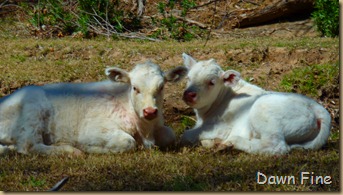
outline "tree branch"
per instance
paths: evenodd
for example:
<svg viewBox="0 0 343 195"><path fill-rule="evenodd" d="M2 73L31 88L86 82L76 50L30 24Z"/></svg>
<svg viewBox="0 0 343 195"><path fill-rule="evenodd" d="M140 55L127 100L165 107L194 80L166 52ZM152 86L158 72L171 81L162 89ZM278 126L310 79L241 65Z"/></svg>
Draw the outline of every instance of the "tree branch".
<svg viewBox="0 0 343 195"><path fill-rule="evenodd" d="M221 0L213 0L211 1L210 1L206 3L196 6L189 8L191 9L195 9L209 5L218 1L223 1Z"/></svg>
<svg viewBox="0 0 343 195"><path fill-rule="evenodd" d="M204 24L194 20L188 18L177 16L175 15L174 17L185 22L187 22L187 23L196 25L203 29L207 29L208 28L207 25Z"/></svg>

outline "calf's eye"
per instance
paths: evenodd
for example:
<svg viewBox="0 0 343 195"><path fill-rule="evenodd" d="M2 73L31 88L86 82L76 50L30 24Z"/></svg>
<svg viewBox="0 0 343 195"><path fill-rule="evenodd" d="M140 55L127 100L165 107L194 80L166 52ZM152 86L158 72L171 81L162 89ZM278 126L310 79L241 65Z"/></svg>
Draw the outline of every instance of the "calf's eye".
<svg viewBox="0 0 343 195"><path fill-rule="evenodd" d="M208 83L209 86L214 86L216 82L214 79L212 81L211 79Z"/></svg>
<svg viewBox="0 0 343 195"><path fill-rule="evenodd" d="M133 89L136 93L140 93L139 89L134 86L133 85Z"/></svg>

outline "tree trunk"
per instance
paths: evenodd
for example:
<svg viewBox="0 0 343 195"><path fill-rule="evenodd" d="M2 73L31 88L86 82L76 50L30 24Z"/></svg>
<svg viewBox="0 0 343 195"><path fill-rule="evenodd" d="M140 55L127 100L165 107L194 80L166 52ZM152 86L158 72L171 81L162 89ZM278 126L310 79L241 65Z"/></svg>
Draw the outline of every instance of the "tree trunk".
<svg viewBox="0 0 343 195"><path fill-rule="evenodd" d="M268 6L261 9L257 9L245 11L240 10L235 13L236 11L230 14L229 19L233 17L238 22L233 25L234 28L254 26L269 22L282 17L293 17L298 15L308 14L312 12L314 4L314 0L282 0L272 5Z"/></svg>

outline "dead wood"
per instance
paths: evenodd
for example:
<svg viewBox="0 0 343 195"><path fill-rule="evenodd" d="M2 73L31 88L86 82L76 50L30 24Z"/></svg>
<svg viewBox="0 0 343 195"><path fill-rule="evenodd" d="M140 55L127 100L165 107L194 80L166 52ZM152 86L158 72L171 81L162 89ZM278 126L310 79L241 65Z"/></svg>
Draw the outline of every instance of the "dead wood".
<svg viewBox="0 0 343 195"><path fill-rule="evenodd" d="M250 10L236 10L230 13L227 19L233 21L237 21L231 26L234 28L254 26L269 22L282 17L286 18L287 17L291 17L308 13L312 11L314 3L314 0L281 0L271 5L267 6L263 8L258 8Z"/></svg>
<svg viewBox="0 0 343 195"><path fill-rule="evenodd" d="M189 24L195 25L203 29L207 29L208 28L207 25L204 24L200 22L187 18L178 16L173 16L179 20L183 21Z"/></svg>

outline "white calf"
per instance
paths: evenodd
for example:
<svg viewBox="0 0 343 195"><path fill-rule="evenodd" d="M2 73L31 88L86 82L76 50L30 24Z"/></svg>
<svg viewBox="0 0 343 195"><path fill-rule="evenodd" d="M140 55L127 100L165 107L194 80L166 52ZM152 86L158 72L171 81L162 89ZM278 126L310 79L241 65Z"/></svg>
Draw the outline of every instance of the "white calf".
<svg viewBox="0 0 343 195"><path fill-rule="evenodd" d="M163 101L163 88L166 81L175 82L181 79L188 70L184 67L178 67L166 73L162 72L160 67L150 62L137 65L130 73L118 68L106 68L106 74L111 81L77 84L60 83L41 86L31 86L25 87L8 96L1 99L0 104L0 152L12 148L21 153L28 153L32 152L46 154L72 153L77 154L81 152L94 153L115 153L129 150L138 145L149 147L156 145L160 147L165 147L175 142L175 135L171 129L163 125L162 107Z"/></svg>
<svg viewBox="0 0 343 195"><path fill-rule="evenodd" d="M241 79L238 72L230 70L224 72L214 60L202 61L198 62L188 55L183 54L184 64L189 70L187 77L188 81L187 88L184 92L183 98L186 103L194 109L197 118L197 122L194 128L185 132L181 139L181 145L194 145L200 143L204 146L210 147L221 146L232 146L237 149L250 153L281 154L288 152L292 148L319 149L325 144L330 133L331 119L329 114L326 109L313 100L298 94L272 92L268 92L260 88L250 84Z"/></svg>

